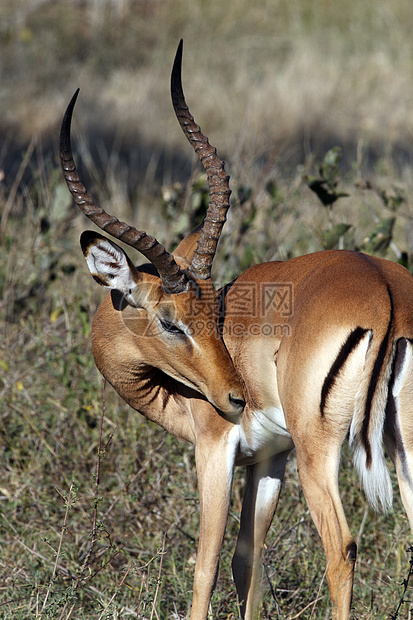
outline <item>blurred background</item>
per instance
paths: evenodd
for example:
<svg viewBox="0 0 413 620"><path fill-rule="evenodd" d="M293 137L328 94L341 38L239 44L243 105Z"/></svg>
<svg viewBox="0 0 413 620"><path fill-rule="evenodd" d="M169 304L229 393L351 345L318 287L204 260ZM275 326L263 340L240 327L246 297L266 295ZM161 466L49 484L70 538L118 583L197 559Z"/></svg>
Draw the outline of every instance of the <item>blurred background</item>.
<svg viewBox="0 0 413 620"><path fill-rule="evenodd" d="M0 56L1 78L0 119L3 167L13 172L13 160L36 132L45 148L55 145L58 127L67 102L77 87L82 88L75 121L87 134L87 142L104 157L116 150L143 171L156 154L161 175L174 176L175 154L188 153L170 107L169 74L178 40L184 38L184 85L190 108L225 157L241 166L247 163L295 165L310 154L340 144L348 161L356 159L356 149L361 139L372 162L385 155L393 155L402 166L411 155L413 83L413 43L411 35L413 8L409 0L343 1L338 5L327 0L233 0L224 4L216 0L2 0L0 10Z"/></svg>

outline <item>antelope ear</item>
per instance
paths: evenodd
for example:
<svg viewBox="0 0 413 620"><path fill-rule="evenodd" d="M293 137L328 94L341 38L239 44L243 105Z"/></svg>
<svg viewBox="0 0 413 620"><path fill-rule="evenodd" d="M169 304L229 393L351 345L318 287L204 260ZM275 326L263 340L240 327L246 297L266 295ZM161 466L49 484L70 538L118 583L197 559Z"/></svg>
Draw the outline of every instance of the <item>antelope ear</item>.
<svg viewBox="0 0 413 620"><path fill-rule="evenodd" d="M201 235L202 229L202 223L190 233L182 240L174 251L173 254L175 258L182 258L189 264L190 264L199 239Z"/></svg>
<svg viewBox="0 0 413 620"><path fill-rule="evenodd" d="M81 235L80 242L83 253L92 276L99 284L108 288L115 289L119 291L123 294L130 305L137 306L136 295L136 288L140 282L141 276L123 249L116 244L97 232L91 231L86 231Z"/></svg>

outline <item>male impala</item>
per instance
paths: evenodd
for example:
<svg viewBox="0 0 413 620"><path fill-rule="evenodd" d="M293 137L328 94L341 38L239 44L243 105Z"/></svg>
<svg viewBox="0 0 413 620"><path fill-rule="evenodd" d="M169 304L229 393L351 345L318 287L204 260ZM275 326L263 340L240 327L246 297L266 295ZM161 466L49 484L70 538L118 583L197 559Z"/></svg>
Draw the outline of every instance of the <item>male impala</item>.
<svg viewBox="0 0 413 620"><path fill-rule="evenodd" d="M210 188L210 204L203 226L186 237L171 255L153 238L117 220L95 204L78 177L71 152L70 125L77 92L69 105L63 121L60 145L61 162L67 184L78 206L97 226L143 253L151 264L136 268L121 248L98 233L85 232L80 240L92 276L101 284L112 289L95 316L92 333L93 354L100 371L129 405L179 438L194 443L201 509L200 535L193 590L192 620L206 619L217 574L219 554L226 525L234 465L245 464L248 473L233 571L243 619L257 618L259 602L260 559L266 533L272 521L288 455L296 447L299 476L310 511L322 539L327 561L327 578L336 619L349 619L357 547L348 528L337 488L341 448L348 432L356 463L369 501L375 507L391 507L392 489L383 454L383 440L395 464L403 503L413 528L413 277L398 264L350 251L320 252L283 262L270 262L252 267L217 294L211 282L211 265L229 204L229 187L223 164L194 121L186 105L181 87L181 43L174 63L171 82L172 102L180 125L206 170Z"/></svg>

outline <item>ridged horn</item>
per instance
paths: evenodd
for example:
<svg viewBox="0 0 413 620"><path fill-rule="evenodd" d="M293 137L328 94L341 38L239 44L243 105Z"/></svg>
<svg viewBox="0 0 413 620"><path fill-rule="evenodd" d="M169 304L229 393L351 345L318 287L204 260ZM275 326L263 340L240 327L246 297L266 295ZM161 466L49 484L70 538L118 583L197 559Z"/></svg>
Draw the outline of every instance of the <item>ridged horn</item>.
<svg viewBox="0 0 413 620"><path fill-rule="evenodd" d="M60 160L65 180L75 202L89 219L100 228L114 237L142 253L156 268L161 278L164 290L168 293L178 293L188 289L189 280L187 275L178 265L171 254L153 237L119 220L97 205L87 192L78 175L72 154L70 133L73 111L79 91L78 89L72 98L65 113L62 123L60 135Z"/></svg>
<svg viewBox="0 0 413 620"><path fill-rule="evenodd" d="M196 278L205 279L210 278L213 260L229 206L229 200L231 192L229 188L229 177L224 170L224 164L219 158L214 147L210 145L208 138L203 135L200 128L195 122L186 104L183 92L181 75L183 43L181 39L176 53L171 76L171 94L174 110L180 125L184 133L197 154L206 172L209 186L210 198L207 213L203 223L201 235L189 268L190 273Z"/></svg>

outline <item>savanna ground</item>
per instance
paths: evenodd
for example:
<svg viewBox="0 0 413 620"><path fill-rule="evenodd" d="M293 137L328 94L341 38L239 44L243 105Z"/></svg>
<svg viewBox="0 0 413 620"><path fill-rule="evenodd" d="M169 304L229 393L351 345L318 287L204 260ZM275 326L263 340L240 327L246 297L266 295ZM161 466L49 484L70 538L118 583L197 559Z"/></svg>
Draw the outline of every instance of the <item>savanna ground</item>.
<svg viewBox="0 0 413 620"><path fill-rule="evenodd" d="M3 0L0 7L0 133L0 211L0 434L0 617L6 619L49 618L184 618L189 611L199 517L193 448L178 442L125 406L96 371L90 351L90 324L103 292L88 275L78 244L79 232L90 226L75 212L56 160L57 131L66 104L77 86L82 89L74 120L74 151L91 192L107 209L145 229L171 248L205 211L206 184L174 117L168 94L169 71L178 40L184 37L184 87L192 112L224 158L232 178L233 204L216 260L216 281L224 283L255 262L289 257L328 247L359 248L413 266L412 199L413 6L409 0L361 2L235 0L226 4L216 0L66 1ZM325 560L298 482L295 461L291 458L276 518L268 536L264 560L263 618L329 618L331 611L324 576ZM377 516L367 505L345 450L341 478L342 499L359 548L353 614L358 619L395 617L409 568L411 536L396 491L394 512ZM232 619L239 617L229 567L239 520L244 473L237 471L218 584L213 600L213 618ZM310 188L314 176L335 196L346 193L327 209ZM413 605L409 588L397 616L410 619ZM343 148L340 164L338 151L331 151L320 169L326 151L337 144Z"/></svg>

